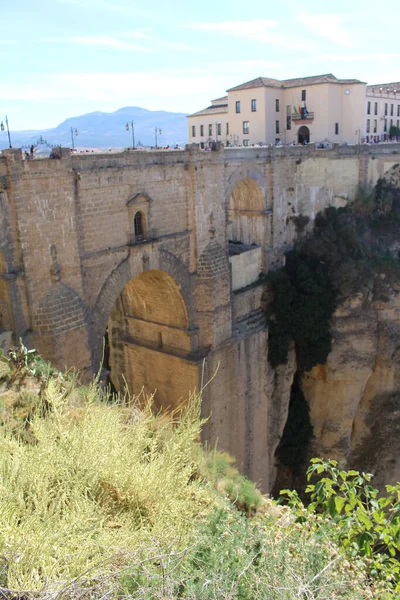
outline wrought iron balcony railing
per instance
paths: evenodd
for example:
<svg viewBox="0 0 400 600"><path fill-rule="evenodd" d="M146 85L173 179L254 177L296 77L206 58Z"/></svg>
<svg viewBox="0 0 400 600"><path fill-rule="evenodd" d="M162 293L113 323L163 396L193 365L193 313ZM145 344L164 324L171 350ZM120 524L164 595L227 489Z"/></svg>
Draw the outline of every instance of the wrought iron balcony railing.
<svg viewBox="0 0 400 600"><path fill-rule="evenodd" d="M301 112L293 113L291 117L293 121L306 120L310 120L314 119L314 112L310 112L310 111L305 112L303 109Z"/></svg>

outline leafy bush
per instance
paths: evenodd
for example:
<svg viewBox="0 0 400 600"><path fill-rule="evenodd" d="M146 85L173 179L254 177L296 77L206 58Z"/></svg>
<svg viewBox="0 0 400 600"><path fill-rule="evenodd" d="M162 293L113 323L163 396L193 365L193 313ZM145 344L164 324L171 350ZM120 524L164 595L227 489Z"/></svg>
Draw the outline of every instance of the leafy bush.
<svg viewBox="0 0 400 600"><path fill-rule="evenodd" d="M337 461L329 460L313 459L307 473L308 481L316 474L319 480L309 484L305 491L310 495L311 501L306 510L295 492L284 490L280 493L289 498L291 507L297 510L298 522L307 521L308 514L318 513L325 523L328 536L337 542L351 558L363 558L370 579L383 582L393 590L400 593L400 484L393 486L385 486L389 496L379 496L379 492L370 483L373 478L372 474L339 470Z"/></svg>

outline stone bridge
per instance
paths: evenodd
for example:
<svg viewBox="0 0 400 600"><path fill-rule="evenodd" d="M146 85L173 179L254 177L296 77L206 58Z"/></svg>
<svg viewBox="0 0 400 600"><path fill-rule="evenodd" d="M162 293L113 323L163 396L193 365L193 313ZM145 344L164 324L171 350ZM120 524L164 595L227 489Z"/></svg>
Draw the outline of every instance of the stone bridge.
<svg viewBox="0 0 400 600"><path fill-rule="evenodd" d="M156 406L174 408L186 400L189 390L197 389L219 370L204 391L204 413L211 416L203 434L208 441L233 453L243 471L269 489L273 470L274 453L287 416L287 405L279 401L291 384L290 368L273 371L267 361L268 336L261 308L265 272L279 262L296 237L296 215L313 216L328 205L342 205L354 197L359 184L373 183L399 160L395 145L368 148L342 147L330 150L307 148L244 148L202 153L195 147L173 152L128 152L116 154L62 155L60 159L23 160L21 150L5 150L0 157L0 335L4 346L21 337L60 368L76 366L86 378L101 369L105 339L106 362L117 390L126 384L132 393L155 391Z"/></svg>

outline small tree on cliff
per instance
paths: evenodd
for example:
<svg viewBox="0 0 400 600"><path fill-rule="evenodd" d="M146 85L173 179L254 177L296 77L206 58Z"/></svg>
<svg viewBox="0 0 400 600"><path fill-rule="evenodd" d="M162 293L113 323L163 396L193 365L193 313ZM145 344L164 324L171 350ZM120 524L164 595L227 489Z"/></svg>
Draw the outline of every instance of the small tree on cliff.
<svg viewBox="0 0 400 600"><path fill-rule="evenodd" d="M390 127L389 134L390 139L396 138L400 138L400 128L396 126L393 125Z"/></svg>

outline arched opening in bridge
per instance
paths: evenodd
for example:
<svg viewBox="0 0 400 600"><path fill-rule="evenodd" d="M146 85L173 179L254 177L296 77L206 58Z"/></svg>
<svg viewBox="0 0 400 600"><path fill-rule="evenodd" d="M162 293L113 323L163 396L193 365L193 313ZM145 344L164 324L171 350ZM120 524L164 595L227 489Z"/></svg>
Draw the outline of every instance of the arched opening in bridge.
<svg viewBox="0 0 400 600"><path fill-rule="evenodd" d="M308 144L310 141L310 131L308 127L306 126L301 126L298 131L298 143L301 144Z"/></svg>
<svg viewBox="0 0 400 600"><path fill-rule="evenodd" d="M263 191L257 181L251 178L244 178L234 188L229 199L228 214L228 232L230 262L232 266L232 289L236 290L247 286L257 280L262 269L262 253L261 249L265 244L265 235L266 201Z"/></svg>
<svg viewBox="0 0 400 600"><path fill-rule="evenodd" d="M134 240L136 243L144 240L146 235L145 228L145 219L144 215L141 211L137 211L134 217Z"/></svg>
<svg viewBox="0 0 400 600"><path fill-rule="evenodd" d="M196 337L189 327L188 311L180 288L173 277L161 270L150 270L142 273L128 282L117 299L108 321L109 364L111 381L117 390L123 390L127 385L130 393L137 395L143 390L145 396L150 395L156 390L154 399L156 408L174 409L187 399L188 393L198 387L198 366L194 356Z"/></svg>

